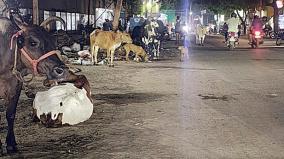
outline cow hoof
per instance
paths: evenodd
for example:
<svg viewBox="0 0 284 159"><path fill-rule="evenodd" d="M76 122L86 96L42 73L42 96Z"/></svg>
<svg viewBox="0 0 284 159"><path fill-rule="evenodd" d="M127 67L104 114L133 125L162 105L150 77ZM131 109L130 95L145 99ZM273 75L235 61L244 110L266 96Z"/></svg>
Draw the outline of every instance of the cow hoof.
<svg viewBox="0 0 284 159"><path fill-rule="evenodd" d="M13 154L18 152L18 150L17 146L6 146L7 154Z"/></svg>
<svg viewBox="0 0 284 159"><path fill-rule="evenodd" d="M109 65L109 67L114 67L113 63L112 65Z"/></svg>

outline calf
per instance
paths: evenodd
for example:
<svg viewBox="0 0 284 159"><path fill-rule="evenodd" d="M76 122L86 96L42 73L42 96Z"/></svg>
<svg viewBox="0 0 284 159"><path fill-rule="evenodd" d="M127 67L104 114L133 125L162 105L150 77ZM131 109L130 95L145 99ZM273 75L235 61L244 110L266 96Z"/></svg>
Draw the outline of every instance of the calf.
<svg viewBox="0 0 284 159"><path fill-rule="evenodd" d="M120 32L103 31L97 29L91 33L90 36L90 40L92 59L92 63L97 64L98 62L97 57L99 48L108 50L107 51L107 57L109 61L109 57L111 58L109 64L110 62L110 67L112 67L114 66L113 61L114 57L114 53L115 49L119 47L122 43L132 43L132 40L129 34Z"/></svg>
<svg viewBox="0 0 284 159"><path fill-rule="evenodd" d="M139 46L132 44L126 44L123 46L126 52L126 60L129 61L129 55L130 51L134 52L135 54L135 58L137 61L138 62L139 62L138 57L139 57L143 58L144 62L148 62L148 56L145 51L141 46Z"/></svg>

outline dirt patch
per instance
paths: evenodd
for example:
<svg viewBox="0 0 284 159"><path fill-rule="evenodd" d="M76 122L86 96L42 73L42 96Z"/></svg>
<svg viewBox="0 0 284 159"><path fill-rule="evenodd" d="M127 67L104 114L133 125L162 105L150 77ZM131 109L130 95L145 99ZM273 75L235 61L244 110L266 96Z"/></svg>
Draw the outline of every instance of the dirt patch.
<svg viewBox="0 0 284 159"><path fill-rule="evenodd" d="M198 96L199 96L204 100L210 100L221 101L219 100L224 101L228 101L234 99L234 98L227 95L219 96L215 96L214 94L210 94L206 95L199 94Z"/></svg>
<svg viewBox="0 0 284 159"><path fill-rule="evenodd" d="M121 105L125 105L135 103L146 103L154 101L155 101L163 96L161 94L149 93L127 93L123 94L97 94L92 97L99 103L95 103L95 105L108 104Z"/></svg>

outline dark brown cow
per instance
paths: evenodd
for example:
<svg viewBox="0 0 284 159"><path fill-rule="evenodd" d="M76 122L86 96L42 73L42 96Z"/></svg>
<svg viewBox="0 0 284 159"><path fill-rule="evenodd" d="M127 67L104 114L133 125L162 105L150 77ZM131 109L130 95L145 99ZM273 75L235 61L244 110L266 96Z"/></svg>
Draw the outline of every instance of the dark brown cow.
<svg viewBox="0 0 284 159"><path fill-rule="evenodd" d="M16 142L13 130L17 104L19 99L23 82L20 78L30 73L48 77L45 83L50 80L58 82L71 81L77 81L77 76L71 73L65 65L59 59L56 54L56 46L53 37L42 27L34 25L32 26L28 26L16 18L12 20L5 18L0 18L0 97L5 100L5 105L7 108L6 113L6 117L8 124L8 131L6 139L6 145L7 153L13 153L17 152ZM14 69L15 60L16 62L16 66Z"/></svg>

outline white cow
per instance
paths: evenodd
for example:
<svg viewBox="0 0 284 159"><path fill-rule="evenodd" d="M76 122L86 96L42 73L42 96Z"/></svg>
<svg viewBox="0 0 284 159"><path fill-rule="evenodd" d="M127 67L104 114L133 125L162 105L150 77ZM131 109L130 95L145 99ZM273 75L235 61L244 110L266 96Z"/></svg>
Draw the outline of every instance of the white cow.
<svg viewBox="0 0 284 159"><path fill-rule="evenodd" d="M202 26L204 25L198 24L196 30L196 44L198 45L202 45L203 47L205 38L207 32L206 27Z"/></svg>

